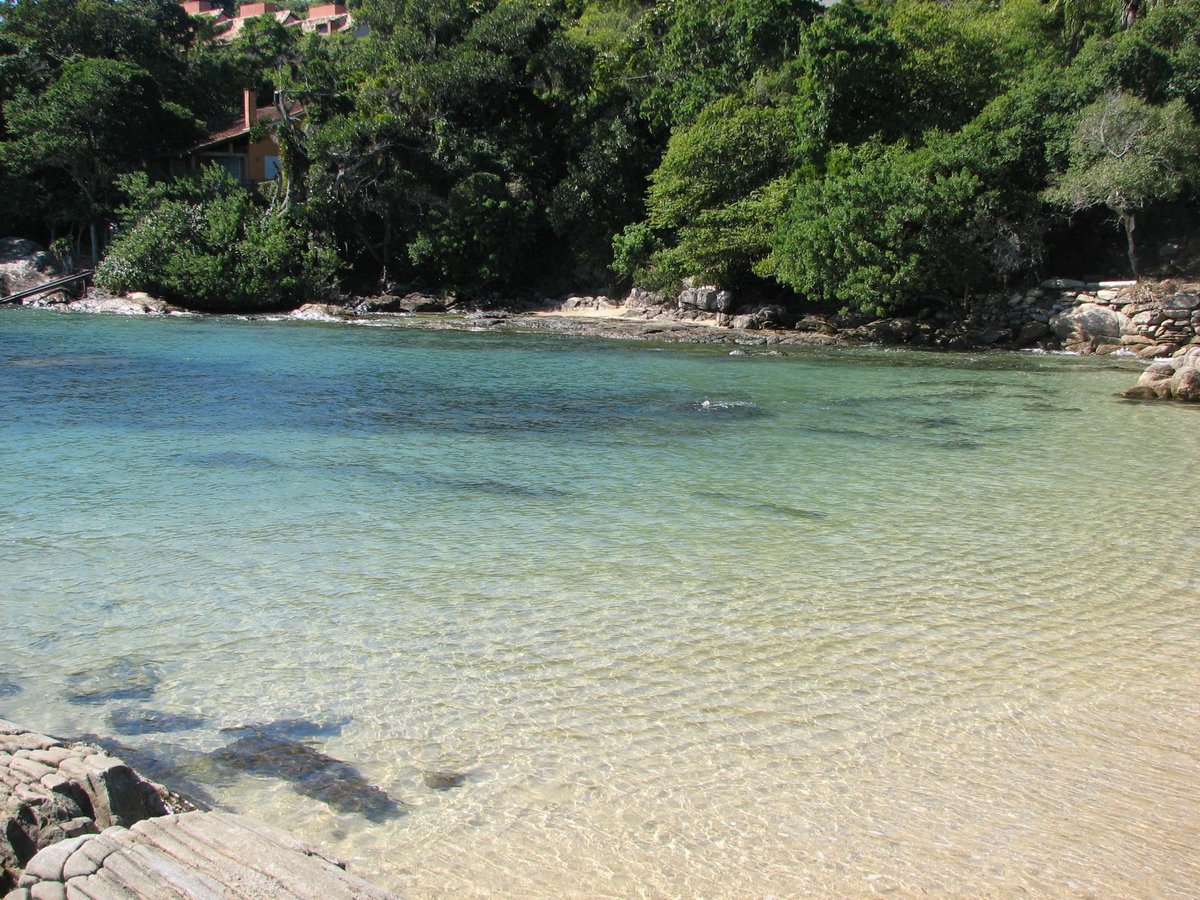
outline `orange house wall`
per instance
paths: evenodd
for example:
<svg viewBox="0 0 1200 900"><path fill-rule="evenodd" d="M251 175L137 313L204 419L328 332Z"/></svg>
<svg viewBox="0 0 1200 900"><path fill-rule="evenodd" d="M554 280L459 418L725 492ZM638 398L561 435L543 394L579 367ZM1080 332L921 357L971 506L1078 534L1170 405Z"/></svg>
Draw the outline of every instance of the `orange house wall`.
<svg viewBox="0 0 1200 900"><path fill-rule="evenodd" d="M247 174L249 179L258 182L266 179L265 168L265 160L267 156L279 156L279 149L277 143L270 137L261 141L251 144L248 151Z"/></svg>

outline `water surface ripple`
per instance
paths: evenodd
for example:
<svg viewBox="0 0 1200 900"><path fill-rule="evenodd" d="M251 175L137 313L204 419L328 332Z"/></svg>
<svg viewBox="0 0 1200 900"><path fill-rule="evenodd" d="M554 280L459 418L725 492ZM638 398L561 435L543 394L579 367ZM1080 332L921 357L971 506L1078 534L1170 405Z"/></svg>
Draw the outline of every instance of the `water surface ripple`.
<svg viewBox="0 0 1200 900"><path fill-rule="evenodd" d="M1200 676L1200 522L1197 411L1119 401L1137 371L1125 363L1030 355L944 355L828 350L734 357L719 349L512 336L192 319L148 321L0 311L0 715L56 733L114 735L140 763L230 809L293 825L373 879L411 896L986 895L1187 897L1200 885ZM280 763L244 759L249 734Z"/></svg>

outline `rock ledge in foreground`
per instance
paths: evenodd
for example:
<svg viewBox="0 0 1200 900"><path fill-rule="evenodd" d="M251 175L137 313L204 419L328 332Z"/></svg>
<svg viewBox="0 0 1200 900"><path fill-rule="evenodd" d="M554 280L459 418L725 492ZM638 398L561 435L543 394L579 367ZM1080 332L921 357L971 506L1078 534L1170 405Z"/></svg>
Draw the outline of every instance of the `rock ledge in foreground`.
<svg viewBox="0 0 1200 900"><path fill-rule="evenodd" d="M131 897L196 898L369 898L373 900L394 900L394 896L345 871L344 864L330 858L315 847L268 826L232 814L217 812L192 812L141 821L130 828L112 827L97 835L84 835L61 843L38 854L30 862L16 890L8 894L6 900L36 900L53 897L76 897L106 900Z"/></svg>
<svg viewBox="0 0 1200 900"><path fill-rule="evenodd" d="M190 802L141 777L120 760L109 756L92 744L68 741L24 729L0 718L0 891L13 886L27 863L41 850L67 839L98 832L111 826L128 826L146 818L194 809Z"/></svg>

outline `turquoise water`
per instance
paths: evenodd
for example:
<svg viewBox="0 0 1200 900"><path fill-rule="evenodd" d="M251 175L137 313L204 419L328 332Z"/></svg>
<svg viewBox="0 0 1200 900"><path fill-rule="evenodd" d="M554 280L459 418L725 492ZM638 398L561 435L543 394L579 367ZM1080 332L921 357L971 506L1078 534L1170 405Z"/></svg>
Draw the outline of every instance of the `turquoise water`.
<svg viewBox="0 0 1200 900"><path fill-rule="evenodd" d="M0 715L53 733L110 735L157 760L214 804L288 825L326 845L357 872L411 896L730 896L871 894L1191 896L1200 880L1200 681L1195 663L1200 642L1200 420L1195 409L1119 401L1138 371L1131 363L1049 356L809 350L730 357L728 348L194 318L145 320L1 311L0 336ZM307 719L271 732L350 765L395 805L361 809L266 770L238 771L220 757L243 725Z"/></svg>

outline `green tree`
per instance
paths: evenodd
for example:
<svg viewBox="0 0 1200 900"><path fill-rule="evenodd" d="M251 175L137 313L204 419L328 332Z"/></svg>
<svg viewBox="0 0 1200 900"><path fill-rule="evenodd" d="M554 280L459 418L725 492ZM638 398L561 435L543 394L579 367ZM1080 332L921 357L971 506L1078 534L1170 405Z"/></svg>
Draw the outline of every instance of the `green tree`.
<svg viewBox="0 0 1200 900"><path fill-rule="evenodd" d="M929 294L943 296L960 294L985 276L987 263L972 237L972 222L981 194L980 180L968 170L943 166L928 149L910 151L901 145L886 146L872 140L855 149L840 148L833 153L824 178L801 180L775 230L772 255L759 267L810 299L880 314L901 309L907 302Z"/></svg>
<svg viewBox="0 0 1200 900"><path fill-rule="evenodd" d="M1134 276L1138 276L1135 236L1137 214L1152 203L1175 198L1187 184L1194 183L1200 161L1200 131L1182 98L1159 108L1123 92L1109 92L1083 110L1073 136L1068 167L1045 193L1048 200L1072 213L1102 205L1116 215L1126 237L1129 264Z"/></svg>
<svg viewBox="0 0 1200 900"><path fill-rule="evenodd" d="M97 257L98 243L95 229L100 217L112 207L112 180L118 173L138 167L181 136L194 134L195 123L183 108L161 101L154 81L146 71L124 61L83 57L66 63L57 79L41 94L21 93L5 105L4 111L10 139L0 143L0 162L16 174L36 178L46 169L65 174L80 194L80 226L90 230L93 260Z"/></svg>
<svg viewBox="0 0 1200 900"><path fill-rule="evenodd" d="M313 240L297 212L273 208L216 166L207 168L198 176L153 185L142 173L122 178L121 185L131 198L121 212L122 228L97 270L97 282L113 291L142 290L191 308L215 312L277 309L309 299L323 299L333 287L337 264L332 250Z"/></svg>

